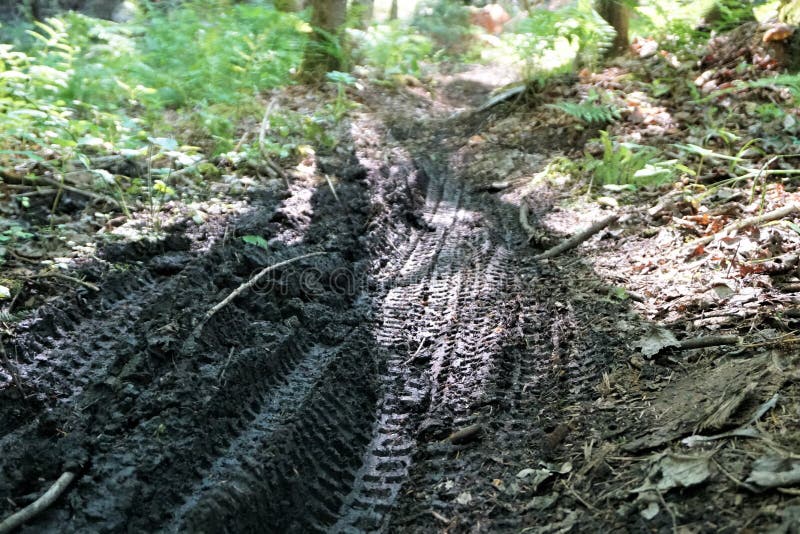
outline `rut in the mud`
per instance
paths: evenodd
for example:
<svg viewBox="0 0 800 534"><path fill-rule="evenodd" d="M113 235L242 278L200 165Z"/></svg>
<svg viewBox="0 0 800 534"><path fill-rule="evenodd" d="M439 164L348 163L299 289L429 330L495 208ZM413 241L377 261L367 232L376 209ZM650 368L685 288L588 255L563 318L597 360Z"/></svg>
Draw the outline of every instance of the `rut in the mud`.
<svg viewBox="0 0 800 534"><path fill-rule="evenodd" d="M143 250L116 249L117 272L106 272L100 296L80 293L39 313L11 350L35 395L24 402L7 389L0 413L0 494L32 495L66 469L80 475L68 495L29 526L30 531L70 532L144 530L207 532L429 530L455 512L486 530L520 526L524 515L464 509L466 494L479 498L498 471L517 470L552 454L566 430L560 410L598 380L600 358L591 339L569 339L575 311L563 283L549 285L565 294L545 294L536 280L553 277L535 263L516 222L516 207L502 203L457 171L456 144L446 149L444 128L427 139L439 139L435 153L410 142L403 148L376 122L365 118L360 125L362 137L382 140L377 146L362 143L355 154L340 151L319 159L326 172L343 177L335 197L329 187L297 186L278 204L274 192L260 196L251 212L220 231L207 252L176 235L149 249L144 263L128 262ZM197 318L260 268L315 250L326 254L285 268L214 316L204 329L198 346L188 351L183 343ZM450 443L448 434L474 424L479 431L471 443ZM242 245L238 235L258 234L270 241L270 252Z"/></svg>

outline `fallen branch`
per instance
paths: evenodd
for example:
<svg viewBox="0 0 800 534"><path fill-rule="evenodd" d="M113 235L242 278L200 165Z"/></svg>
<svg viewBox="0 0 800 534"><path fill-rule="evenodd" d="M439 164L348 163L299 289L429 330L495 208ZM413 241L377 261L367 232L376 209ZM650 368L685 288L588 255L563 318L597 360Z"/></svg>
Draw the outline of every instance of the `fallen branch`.
<svg viewBox="0 0 800 534"><path fill-rule="evenodd" d="M800 292L800 282L788 282L786 283L776 284L775 287L779 290L783 292L789 293L793 293Z"/></svg>
<svg viewBox="0 0 800 534"><path fill-rule="evenodd" d="M242 284L228 295L228 296L205 313L195 328L192 337L196 337L200 332L206 323L219 311L231 302L238 296L252 287L266 274L276 269L304 259L325 254L327 252L315 252L295 257L264 268L248 281Z"/></svg>
<svg viewBox="0 0 800 534"><path fill-rule="evenodd" d="M530 224L529 219L529 207L524 198L520 205L519 214L519 220L520 224L525 232L528 236L529 242L536 233L535 228Z"/></svg>
<svg viewBox="0 0 800 534"><path fill-rule="evenodd" d="M85 281L78 278L63 274L55 272L45 272L36 274L26 277L27 279L46 278L54 278L75 283L82 286L94 291L100 291L100 288L96 285Z"/></svg>
<svg viewBox="0 0 800 534"><path fill-rule="evenodd" d="M70 185L64 180L60 181L53 178L42 176L38 176L29 180L31 181L40 181L58 189L61 189L99 201L101 201L121 207L120 202L111 197Z"/></svg>
<svg viewBox="0 0 800 534"><path fill-rule="evenodd" d="M677 348L679 350L687 350L726 345L738 345L741 341L738 336L729 336L721 335L719 336L708 336L681 340Z"/></svg>
<svg viewBox="0 0 800 534"><path fill-rule="evenodd" d="M567 239L559 244L536 256L536 259L545 259L554 257L564 252L576 247L609 225L617 221L619 217L618 215L612 215L591 225L591 226Z"/></svg>
<svg viewBox="0 0 800 534"><path fill-rule="evenodd" d="M76 475L68 471L63 473L51 487L40 497L35 501L21 510L13 514L0 523L0 534L5 534L10 532L36 516L49 507L60 497L74 479Z"/></svg>
<svg viewBox="0 0 800 534"><path fill-rule="evenodd" d="M721 230L711 235L696 239L688 243L685 248L690 249L694 249L700 246L703 246L716 240L722 236L732 231L736 231L749 226L754 226L784 218L797 212L800 207L796 204L789 205L757 216L750 217L740 220L728 225Z"/></svg>

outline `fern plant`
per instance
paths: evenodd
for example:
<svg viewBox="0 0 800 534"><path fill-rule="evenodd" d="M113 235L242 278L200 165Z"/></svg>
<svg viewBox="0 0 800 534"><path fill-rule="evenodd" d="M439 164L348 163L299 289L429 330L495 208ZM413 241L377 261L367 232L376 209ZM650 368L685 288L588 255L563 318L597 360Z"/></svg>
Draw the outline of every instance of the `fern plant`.
<svg viewBox="0 0 800 534"><path fill-rule="evenodd" d="M589 125L596 124L606 124L616 120L620 119L620 111L612 104L607 102L608 98L601 95L592 89L585 100L578 103L565 101L552 104L545 105L552 109L556 109L581 121Z"/></svg>

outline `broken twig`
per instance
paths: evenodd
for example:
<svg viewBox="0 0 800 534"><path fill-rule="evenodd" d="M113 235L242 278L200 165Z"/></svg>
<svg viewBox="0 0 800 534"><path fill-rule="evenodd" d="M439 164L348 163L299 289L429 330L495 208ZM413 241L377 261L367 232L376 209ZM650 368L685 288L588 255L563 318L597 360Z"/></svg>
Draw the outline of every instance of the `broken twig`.
<svg viewBox="0 0 800 534"><path fill-rule="evenodd" d="M63 280L75 283L82 286L94 291L100 291L100 288L96 285L85 281L78 278L63 274L55 272L43 272L26 277L29 279L44 278L54 278Z"/></svg>
<svg viewBox="0 0 800 534"><path fill-rule="evenodd" d="M447 437L445 441L455 444L462 444L467 443L477 438L482 431L482 424L477 423L454 432Z"/></svg>
<svg viewBox="0 0 800 534"><path fill-rule="evenodd" d="M679 350L687 350L725 345L735 345L741 342L740 338L737 336L730 336L721 335L717 336L707 336L681 340L677 348Z"/></svg>
<svg viewBox="0 0 800 534"><path fill-rule="evenodd" d="M546 259L551 258L571 249L576 247L609 225L612 224L618 220L618 215L612 215L593 224L584 230L563 241L559 244L536 256L536 259Z"/></svg>
<svg viewBox="0 0 800 534"><path fill-rule="evenodd" d="M29 505L5 519L0 525L0 534L4 534L8 533L36 516L53 504L63 493L74 479L76 475L69 471L63 473L51 487L40 497L35 501Z"/></svg>
<svg viewBox="0 0 800 534"><path fill-rule="evenodd" d="M228 295L228 296L205 313L195 328L193 335L198 335L200 331L207 322L214 315L241 294L253 286L266 274L276 269L304 259L325 254L327 252L315 252L295 257L275 264L267 267L263 269L255 275L248 281L242 284Z"/></svg>
<svg viewBox="0 0 800 534"><path fill-rule="evenodd" d="M520 224L525 232L528 236L528 242L536 233L535 228L530 224L529 219L529 207L524 198L520 205L519 214L519 220Z"/></svg>

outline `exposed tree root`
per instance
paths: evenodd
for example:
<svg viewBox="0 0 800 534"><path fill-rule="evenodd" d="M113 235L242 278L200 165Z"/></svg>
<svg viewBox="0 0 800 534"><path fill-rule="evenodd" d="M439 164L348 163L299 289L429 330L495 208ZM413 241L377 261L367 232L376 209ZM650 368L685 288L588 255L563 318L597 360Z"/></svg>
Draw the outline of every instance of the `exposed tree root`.
<svg viewBox="0 0 800 534"><path fill-rule="evenodd" d="M36 516L53 504L63 493L74 479L76 474L68 471L63 473L49 489L40 497L35 501L21 510L13 514L0 523L0 534L5 534L10 532Z"/></svg>

